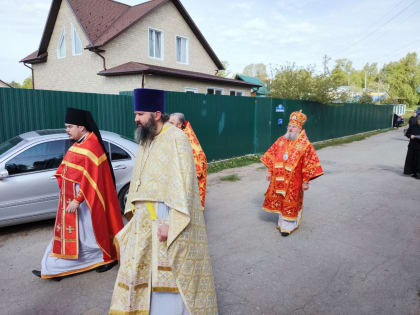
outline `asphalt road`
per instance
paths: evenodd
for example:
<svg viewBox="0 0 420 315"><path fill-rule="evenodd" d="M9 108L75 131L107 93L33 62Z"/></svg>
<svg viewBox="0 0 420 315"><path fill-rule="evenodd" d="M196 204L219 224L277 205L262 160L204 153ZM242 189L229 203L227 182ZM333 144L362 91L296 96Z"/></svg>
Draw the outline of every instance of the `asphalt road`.
<svg viewBox="0 0 420 315"><path fill-rule="evenodd" d="M264 168L261 163L209 175L206 215L210 251L212 255L220 314L420 314L420 181L402 175L407 143L400 129L375 136L363 141L322 149L318 153L326 174L311 183L309 191L305 194L303 220L300 230L285 238L275 229L277 216L262 211L261 206L267 185ZM42 222L0 229L0 314L107 314L116 275L117 268L103 274L90 272L56 282L35 278L31 273L31 269L39 269L40 260L52 234L53 221ZM241 181L231 182L220 181L220 177L236 173Z"/></svg>

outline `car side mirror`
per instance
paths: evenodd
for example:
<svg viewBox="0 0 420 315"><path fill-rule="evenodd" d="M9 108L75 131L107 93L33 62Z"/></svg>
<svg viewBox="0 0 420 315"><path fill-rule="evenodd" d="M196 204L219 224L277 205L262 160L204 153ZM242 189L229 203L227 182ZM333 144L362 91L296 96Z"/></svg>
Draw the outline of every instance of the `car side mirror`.
<svg viewBox="0 0 420 315"><path fill-rule="evenodd" d="M5 169L0 169L0 180L5 178L9 177L9 174L7 170Z"/></svg>

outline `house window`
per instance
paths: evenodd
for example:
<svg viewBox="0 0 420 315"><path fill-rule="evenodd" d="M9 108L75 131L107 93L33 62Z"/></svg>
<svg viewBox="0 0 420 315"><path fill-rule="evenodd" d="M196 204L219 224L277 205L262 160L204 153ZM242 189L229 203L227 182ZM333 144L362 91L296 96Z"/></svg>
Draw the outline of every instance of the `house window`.
<svg viewBox="0 0 420 315"><path fill-rule="evenodd" d="M82 43L79 36L78 35L75 28L74 28L72 24L72 52L73 56L81 55L82 53Z"/></svg>
<svg viewBox="0 0 420 315"><path fill-rule="evenodd" d="M65 58L66 56L66 51L65 34L65 27L63 26L59 39L57 49L57 57L58 59Z"/></svg>
<svg viewBox="0 0 420 315"><path fill-rule="evenodd" d="M230 95L233 96L243 96L243 91L239 90L230 90Z"/></svg>
<svg viewBox="0 0 420 315"><path fill-rule="evenodd" d="M188 58L189 52L188 39L184 37L178 36L176 36L176 50L177 62L179 63L188 64Z"/></svg>
<svg viewBox="0 0 420 315"><path fill-rule="evenodd" d="M198 93L198 89L196 88L185 87L184 91L186 92L184 93Z"/></svg>
<svg viewBox="0 0 420 315"><path fill-rule="evenodd" d="M219 88L208 88L207 90L207 94L223 95L223 89Z"/></svg>
<svg viewBox="0 0 420 315"><path fill-rule="evenodd" d="M150 58L163 59L163 32L155 29L149 29L149 56Z"/></svg>

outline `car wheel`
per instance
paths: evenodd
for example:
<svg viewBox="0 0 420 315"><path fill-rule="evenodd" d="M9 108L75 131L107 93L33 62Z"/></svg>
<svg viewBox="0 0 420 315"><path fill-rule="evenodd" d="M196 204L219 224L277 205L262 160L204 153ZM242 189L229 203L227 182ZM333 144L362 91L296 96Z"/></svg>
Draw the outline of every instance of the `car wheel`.
<svg viewBox="0 0 420 315"><path fill-rule="evenodd" d="M124 213L125 207L127 199L129 188L129 184L127 184L121 189L118 196L121 212L123 215Z"/></svg>

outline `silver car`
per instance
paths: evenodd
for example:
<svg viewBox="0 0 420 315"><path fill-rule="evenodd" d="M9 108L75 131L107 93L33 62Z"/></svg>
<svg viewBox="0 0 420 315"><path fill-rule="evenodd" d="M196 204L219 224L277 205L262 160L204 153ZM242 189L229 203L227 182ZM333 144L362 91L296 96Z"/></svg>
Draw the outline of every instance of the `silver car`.
<svg viewBox="0 0 420 315"><path fill-rule="evenodd" d="M63 128L28 132L20 135L0 144L0 227L47 219L55 217L58 203L58 188L57 181L54 175L65 153L72 144ZM121 209L124 209L127 194L134 165L135 157L139 145L133 141L111 132L101 131L101 135L111 159L116 181L116 187Z"/></svg>

